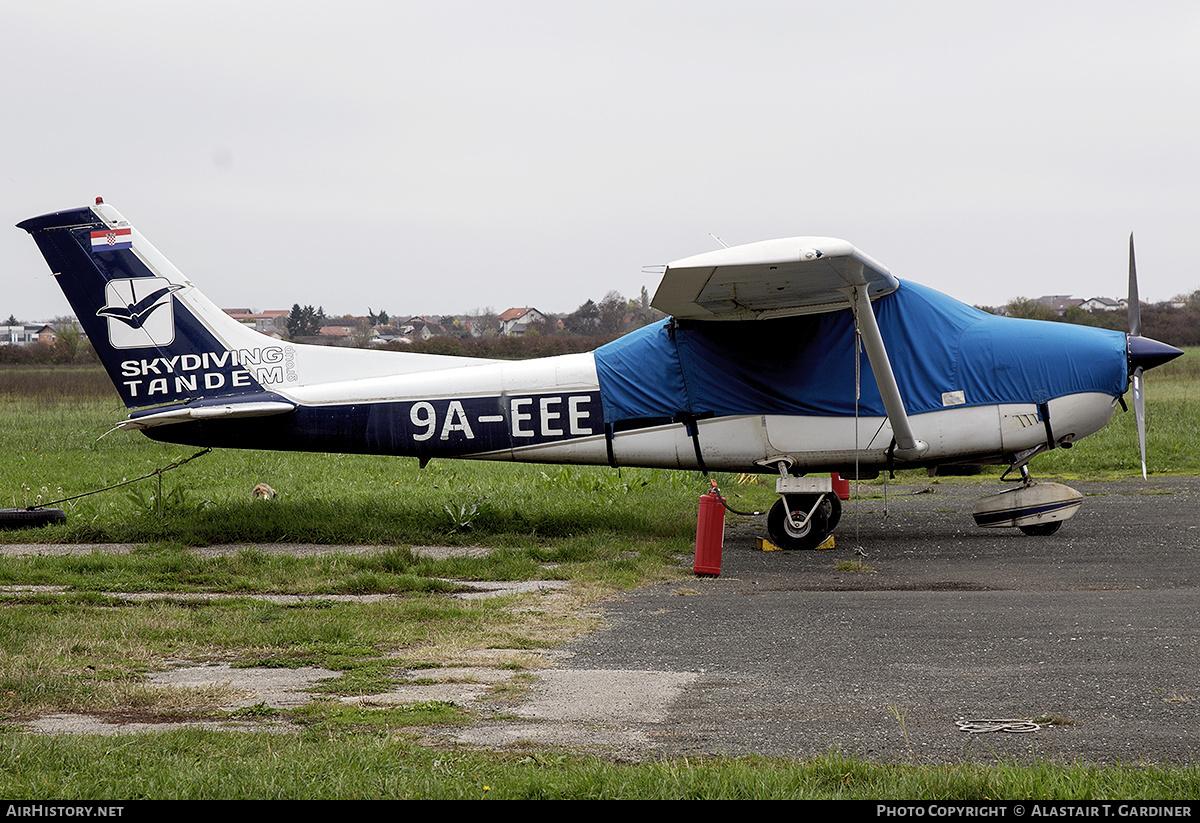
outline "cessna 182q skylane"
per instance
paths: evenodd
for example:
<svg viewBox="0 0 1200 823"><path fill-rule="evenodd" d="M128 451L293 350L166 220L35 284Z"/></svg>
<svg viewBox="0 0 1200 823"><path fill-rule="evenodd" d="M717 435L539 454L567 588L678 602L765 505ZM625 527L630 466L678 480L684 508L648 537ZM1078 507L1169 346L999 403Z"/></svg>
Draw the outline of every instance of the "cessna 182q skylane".
<svg viewBox="0 0 1200 823"><path fill-rule="evenodd" d="M652 304L670 316L589 353L516 362L300 345L263 336L225 315L115 210L98 198L95 205L36 217L18 224L33 236L131 413L120 428L139 430L156 440L200 446L377 454L557 463L776 473L780 498L767 519L771 538L783 548L815 547L831 532L841 510L828 473L863 476L880 470L983 462L1012 464L1024 482L976 506L979 524L1018 526L1031 533L1050 533L1078 509L1080 496L1063 485L1031 482L1025 464L1040 451L1067 446L1105 426L1132 379L1139 426L1142 420L1142 371L1182 354L1174 348L1140 336L1131 244L1130 333L993 316L894 275L845 241L821 237L779 239L717 250L669 264Z"/></svg>

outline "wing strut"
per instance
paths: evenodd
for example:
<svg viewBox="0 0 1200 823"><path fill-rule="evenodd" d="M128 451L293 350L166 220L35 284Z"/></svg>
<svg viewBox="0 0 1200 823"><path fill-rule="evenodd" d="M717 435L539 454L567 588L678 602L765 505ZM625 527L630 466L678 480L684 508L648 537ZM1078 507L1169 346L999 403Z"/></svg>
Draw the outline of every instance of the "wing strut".
<svg viewBox="0 0 1200 823"><path fill-rule="evenodd" d="M928 450L928 444L915 438L890 362L884 342L872 308L866 280L862 277L862 267L860 263L854 273L858 281L846 291L852 301L856 326L863 340L875 379L896 440L895 455L902 459L915 459Z"/></svg>

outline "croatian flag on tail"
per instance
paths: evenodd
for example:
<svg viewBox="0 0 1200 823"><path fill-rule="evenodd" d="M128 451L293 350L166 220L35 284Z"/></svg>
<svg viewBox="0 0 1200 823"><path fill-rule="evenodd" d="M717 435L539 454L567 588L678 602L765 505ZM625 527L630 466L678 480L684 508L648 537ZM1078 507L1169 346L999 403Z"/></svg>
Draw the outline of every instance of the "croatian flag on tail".
<svg viewBox="0 0 1200 823"><path fill-rule="evenodd" d="M132 248L132 228L121 228L90 232L92 252L113 251Z"/></svg>

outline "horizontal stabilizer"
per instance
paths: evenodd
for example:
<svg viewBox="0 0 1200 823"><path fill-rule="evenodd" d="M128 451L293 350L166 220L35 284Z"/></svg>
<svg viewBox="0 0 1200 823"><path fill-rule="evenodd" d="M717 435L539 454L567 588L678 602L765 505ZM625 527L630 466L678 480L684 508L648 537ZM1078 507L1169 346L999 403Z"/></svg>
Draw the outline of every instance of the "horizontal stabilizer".
<svg viewBox="0 0 1200 823"><path fill-rule="evenodd" d="M295 404L277 399L267 400L214 403L198 403L135 415L119 424L116 428L128 430L143 430L164 425L204 420L260 417L284 414L292 411L296 408Z"/></svg>
<svg viewBox="0 0 1200 823"><path fill-rule="evenodd" d="M676 261L668 265L651 305L679 319L714 320L752 320L845 310L852 305L851 287L865 286L871 300L895 291L900 283L886 268L845 241L826 237L796 237L759 242L717 250Z"/></svg>

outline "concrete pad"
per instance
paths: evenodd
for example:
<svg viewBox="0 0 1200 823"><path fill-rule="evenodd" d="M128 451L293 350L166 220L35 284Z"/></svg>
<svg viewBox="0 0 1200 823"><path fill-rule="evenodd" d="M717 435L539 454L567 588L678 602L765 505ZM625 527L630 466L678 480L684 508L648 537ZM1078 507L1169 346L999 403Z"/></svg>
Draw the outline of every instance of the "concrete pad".
<svg viewBox="0 0 1200 823"><path fill-rule="evenodd" d="M441 702L450 703L466 708L471 704L486 697L489 691L489 686L485 684L455 683L404 685L386 693L341 698L342 703L363 707L387 707L429 702Z"/></svg>
<svg viewBox="0 0 1200 823"><path fill-rule="evenodd" d="M89 715L59 714L41 717L24 725L31 732L46 734L71 734L120 735L170 731L185 728L203 728L215 730L249 732L280 729L255 722L229 721L224 722L176 723L122 722Z"/></svg>
<svg viewBox="0 0 1200 823"><path fill-rule="evenodd" d="M451 595L458 599L468 600L481 599L506 595L533 592L550 592L569 588L569 581L542 580L538 581L473 581L463 584L470 586L474 591Z"/></svg>
<svg viewBox="0 0 1200 823"><path fill-rule="evenodd" d="M671 707L697 677L694 673L630 670L549 669L538 672L528 700L513 713L532 722L516 721L476 725L458 732L454 739L461 744L498 747L527 743L589 749L600 748L635 755L650 750L652 737L661 732Z"/></svg>
<svg viewBox="0 0 1200 823"><path fill-rule="evenodd" d="M322 681L338 677L341 673L314 667L303 667L292 669L255 667L247 668L236 668L224 663L205 666L192 666L153 673L148 678L149 683L156 685L196 688L224 686L246 693L246 697L230 705L222 706L222 710L234 710L263 703L276 709L293 708L310 702L311 698L307 691Z"/></svg>
<svg viewBox="0 0 1200 823"><path fill-rule="evenodd" d="M531 699L516 711L519 716L563 722L655 723L663 720L670 706L697 677L695 673L624 670L555 669L538 672L539 683L533 687Z"/></svg>

